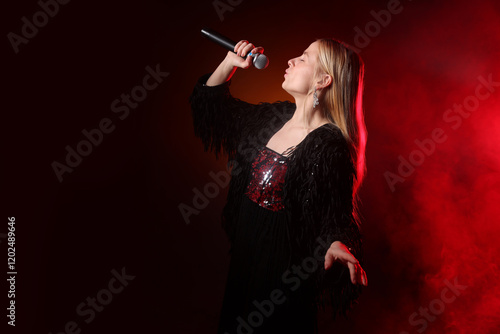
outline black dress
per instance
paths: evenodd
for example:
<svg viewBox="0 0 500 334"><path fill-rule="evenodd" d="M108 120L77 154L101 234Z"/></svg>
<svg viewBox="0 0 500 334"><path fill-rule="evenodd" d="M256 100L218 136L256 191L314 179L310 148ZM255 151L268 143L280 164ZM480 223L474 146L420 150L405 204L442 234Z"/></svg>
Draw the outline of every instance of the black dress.
<svg viewBox="0 0 500 334"><path fill-rule="evenodd" d="M348 269L339 264L326 271L324 267L324 255L332 242L338 240L351 248L355 256L360 260L362 242L357 215L353 214L352 189L355 171L348 143L337 126L326 124L312 131L290 152L279 154L266 147L270 139L294 114L297 106L289 101L251 104L232 97L229 91L229 82L216 86L204 86L210 74L200 77L190 97L195 135L201 139L205 150L214 152L216 156L227 155L232 174L226 203L221 216L222 226L227 234L231 247L231 261L219 324L219 333L300 333L304 334L316 332L316 310L326 304L332 305L333 315L345 315L359 297L360 288L350 282ZM271 173L259 173L267 170Z"/></svg>
<svg viewBox="0 0 500 334"><path fill-rule="evenodd" d="M235 229L235 237L231 251L231 260L219 326L219 334L244 333L315 333L315 314L312 304L312 295L305 280L298 289L291 291L296 286L287 281L287 274L291 274L291 257L289 228L284 210L283 189L287 165L287 155L292 152L293 147L281 154L263 146L252 164L251 176L242 198L239 217Z"/></svg>

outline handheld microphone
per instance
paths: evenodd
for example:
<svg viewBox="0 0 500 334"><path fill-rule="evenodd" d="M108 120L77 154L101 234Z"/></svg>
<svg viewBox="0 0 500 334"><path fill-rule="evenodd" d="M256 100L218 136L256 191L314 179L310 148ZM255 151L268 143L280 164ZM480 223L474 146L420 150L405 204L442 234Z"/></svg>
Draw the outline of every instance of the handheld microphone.
<svg viewBox="0 0 500 334"><path fill-rule="evenodd" d="M237 43L224 36L223 36L216 32L207 28L201 30L202 35L212 41L229 50L230 51L234 52L234 48ZM258 53L254 54L250 53L247 55L253 57L253 64L255 68L260 69L264 69L268 66L269 62L268 58L263 54Z"/></svg>

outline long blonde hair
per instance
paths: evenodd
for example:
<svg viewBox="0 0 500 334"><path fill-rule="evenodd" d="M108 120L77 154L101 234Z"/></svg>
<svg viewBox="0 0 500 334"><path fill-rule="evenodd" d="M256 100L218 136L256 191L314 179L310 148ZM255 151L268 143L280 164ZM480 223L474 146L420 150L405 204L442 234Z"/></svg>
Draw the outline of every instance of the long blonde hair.
<svg viewBox="0 0 500 334"><path fill-rule="evenodd" d="M332 84L322 91L320 103L323 107L326 117L330 122L338 127L350 145L351 155L356 171L356 179L353 186L353 196L357 197L357 193L366 173L365 152L367 135L362 106L363 85L364 71L364 64L360 56L345 43L332 39L318 39L319 51L316 74L326 73L332 77Z"/></svg>

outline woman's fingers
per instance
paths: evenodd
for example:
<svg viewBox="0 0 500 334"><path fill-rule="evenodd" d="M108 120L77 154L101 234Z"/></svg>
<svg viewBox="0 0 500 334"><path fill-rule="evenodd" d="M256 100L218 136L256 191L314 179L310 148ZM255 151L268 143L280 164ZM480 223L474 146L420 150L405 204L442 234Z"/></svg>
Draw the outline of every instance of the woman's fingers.
<svg viewBox="0 0 500 334"><path fill-rule="evenodd" d="M333 256L333 255L328 252L327 252L325 256L325 261L324 266L325 270L328 270L331 266L335 260Z"/></svg>
<svg viewBox="0 0 500 334"><path fill-rule="evenodd" d="M264 53L264 48L262 47L257 47L253 49L252 52L253 53L260 53L260 54Z"/></svg>
<svg viewBox="0 0 500 334"><path fill-rule="evenodd" d="M366 273L360 265L359 263L355 264L348 262L347 266L348 266L350 274L351 282L354 284L361 284L365 286L369 285L368 284Z"/></svg>
<svg viewBox="0 0 500 334"><path fill-rule="evenodd" d="M343 252L343 256L344 260L349 262L350 263L354 264L358 264L359 262L350 252L346 251L347 252Z"/></svg>
<svg viewBox="0 0 500 334"><path fill-rule="evenodd" d="M245 57L249 52L255 48L255 46L251 43L247 43L249 44L244 45L241 56Z"/></svg>
<svg viewBox="0 0 500 334"><path fill-rule="evenodd" d="M241 40L235 45L234 52L239 56L245 56L248 51L254 48L254 45L245 40Z"/></svg>
<svg viewBox="0 0 500 334"><path fill-rule="evenodd" d="M357 266L350 262L347 263L349 269L351 281L354 284L356 284L357 274Z"/></svg>
<svg viewBox="0 0 500 334"><path fill-rule="evenodd" d="M361 275L360 274L361 278L361 281L363 285L367 286L368 284L367 276L365 271L360 267Z"/></svg>
<svg viewBox="0 0 500 334"><path fill-rule="evenodd" d="M265 48L261 47L255 47L253 43L251 43L246 40L241 40L236 44L234 48L234 52L239 56L244 57L249 53L263 53Z"/></svg>
<svg viewBox="0 0 500 334"><path fill-rule="evenodd" d="M368 277L366 277L366 273L359 263L355 265L356 281L358 284L362 284L365 286L369 285L368 284ZM352 279L352 276L351 277Z"/></svg>
<svg viewBox="0 0 500 334"><path fill-rule="evenodd" d="M348 266L350 271L351 277L351 282L354 284L361 284L365 286L369 285L368 284L366 273L360 265L359 263L354 265L355 264L349 263Z"/></svg>
<svg viewBox="0 0 500 334"><path fill-rule="evenodd" d="M240 56L240 52L239 52L242 46L243 46L249 43L247 42L249 41L244 40L239 41L237 44L236 44L234 48L234 52L239 56Z"/></svg>

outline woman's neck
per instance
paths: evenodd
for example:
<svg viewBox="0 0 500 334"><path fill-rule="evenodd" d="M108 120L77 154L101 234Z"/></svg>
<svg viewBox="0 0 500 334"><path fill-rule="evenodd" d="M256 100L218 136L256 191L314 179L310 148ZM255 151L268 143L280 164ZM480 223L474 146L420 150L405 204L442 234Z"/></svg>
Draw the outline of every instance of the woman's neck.
<svg viewBox="0 0 500 334"><path fill-rule="evenodd" d="M311 131L329 122L320 106L313 107L312 94L311 98L307 98L307 96L295 98L296 109L292 117L288 122L290 126L295 126L303 128L309 131Z"/></svg>

